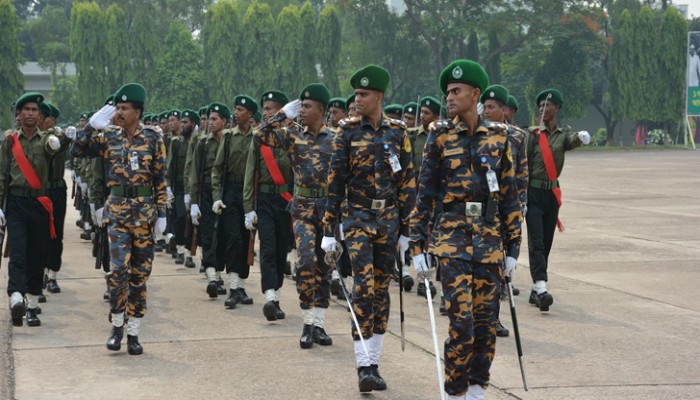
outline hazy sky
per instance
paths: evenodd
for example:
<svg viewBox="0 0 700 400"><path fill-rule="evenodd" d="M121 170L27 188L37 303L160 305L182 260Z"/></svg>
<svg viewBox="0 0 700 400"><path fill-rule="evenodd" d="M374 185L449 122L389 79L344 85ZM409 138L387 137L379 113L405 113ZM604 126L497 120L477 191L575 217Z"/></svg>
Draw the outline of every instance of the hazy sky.
<svg viewBox="0 0 700 400"><path fill-rule="evenodd" d="M681 4L684 3L688 4L689 8L689 17L696 16L694 17L699 17L700 15L700 0L686 0L684 1L676 1L675 3Z"/></svg>

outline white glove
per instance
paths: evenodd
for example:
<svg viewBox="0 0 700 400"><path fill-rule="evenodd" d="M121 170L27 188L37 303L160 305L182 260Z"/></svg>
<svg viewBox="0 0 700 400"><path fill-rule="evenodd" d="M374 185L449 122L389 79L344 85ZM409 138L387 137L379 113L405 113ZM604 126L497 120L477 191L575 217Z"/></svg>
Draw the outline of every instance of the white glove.
<svg viewBox="0 0 700 400"><path fill-rule="evenodd" d="M222 212L226 207L224 203L220 200L218 200L213 203L212 210L215 214L220 215ZM246 224L246 228L249 229L251 228L247 228L247 225Z"/></svg>
<svg viewBox="0 0 700 400"><path fill-rule="evenodd" d="M507 256L506 258L506 262L504 272L504 276L511 276L511 275L516 269L517 264L517 260L513 257Z"/></svg>
<svg viewBox="0 0 700 400"><path fill-rule="evenodd" d="M165 231L166 227L166 218L164 217L159 217L156 222L155 227L155 233L158 237L158 235L162 235Z"/></svg>
<svg viewBox="0 0 700 400"><path fill-rule="evenodd" d="M197 204L192 204L190 209L190 213L191 221L193 225L199 225L199 218L201 217L201 213L199 208Z"/></svg>
<svg viewBox="0 0 700 400"><path fill-rule="evenodd" d="M77 177L75 171L73 170L71 170L71 179L74 183L75 182Z"/></svg>
<svg viewBox="0 0 700 400"><path fill-rule="evenodd" d="M286 104L282 109L282 111L288 119L294 119L298 116L301 109L301 106L302 102L298 99L295 100Z"/></svg>
<svg viewBox="0 0 700 400"><path fill-rule="evenodd" d="M580 131L579 133L578 131L578 136L584 145L586 145L590 143L590 136L589 132L585 131Z"/></svg>
<svg viewBox="0 0 700 400"><path fill-rule="evenodd" d="M166 203L166 207L168 208L172 208L172 205L174 200L174 196L172 191L170 187L166 187L166 198L167 196Z"/></svg>
<svg viewBox="0 0 700 400"><path fill-rule="evenodd" d="M82 194L84 197L88 197L88 184L84 182L81 182L80 185L81 190Z"/></svg>
<svg viewBox="0 0 700 400"><path fill-rule="evenodd" d="M96 225L100 227L101 227L104 225L103 218L104 207L101 207L95 211L95 215Z"/></svg>
<svg viewBox="0 0 700 400"><path fill-rule="evenodd" d="M76 137L76 128L73 126L69 126L68 128L67 126L65 133L66 137L72 140L74 140Z"/></svg>
<svg viewBox="0 0 700 400"><path fill-rule="evenodd" d="M189 194L185 194L184 196L184 200L185 208L189 208L190 206L191 198Z"/></svg>
<svg viewBox="0 0 700 400"><path fill-rule="evenodd" d="M413 256L413 264L416 274L421 274L430 271L430 264L429 259L426 253L421 253L421 254Z"/></svg>
<svg viewBox="0 0 700 400"><path fill-rule="evenodd" d="M321 246L322 250L327 253L337 251L337 242L335 238L336 237L325 237L325 235L322 239Z"/></svg>
<svg viewBox="0 0 700 400"><path fill-rule="evenodd" d="M524 205L523 210L523 218L525 218L527 213L528 209L527 205Z"/></svg>
<svg viewBox="0 0 700 400"><path fill-rule="evenodd" d="M477 112L479 115L483 115L484 109L484 107L482 103L480 102L478 103L477 104Z"/></svg>
<svg viewBox="0 0 700 400"><path fill-rule="evenodd" d="M250 213L245 214L245 220L244 222L246 229L251 230L255 229L255 225L257 222L257 215L255 211L248 212Z"/></svg>
<svg viewBox="0 0 700 400"><path fill-rule="evenodd" d="M405 263L405 254L409 247L409 238L405 236L401 235L398 240L397 247L397 251L399 254L399 258L403 266Z"/></svg>
<svg viewBox="0 0 700 400"><path fill-rule="evenodd" d="M6 219L4 214L1 208L0 210L0 227L4 227L6 223Z"/></svg>
<svg viewBox="0 0 700 400"><path fill-rule="evenodd" d="M80 186L81 182L81 180L80 176L76 175L75 174L74 181L77 186Z"/></svg>
<svg viewBox="0 0 700 400"><path fill-rule="evenodd" d="M92 116L89 121L89 125L93 128L98 130L103 129L110 125L111 122L116 113L116 107L108 104L103 107Z"/></svg>
<svg viewBox="0 0 700 400"><path fill-rule="evenodd" d="M49 135L47 140L48 142L49 147L53 150L56 151L60 149L60 142L58 138L55 135L51 134L53 135Z"/></svg>

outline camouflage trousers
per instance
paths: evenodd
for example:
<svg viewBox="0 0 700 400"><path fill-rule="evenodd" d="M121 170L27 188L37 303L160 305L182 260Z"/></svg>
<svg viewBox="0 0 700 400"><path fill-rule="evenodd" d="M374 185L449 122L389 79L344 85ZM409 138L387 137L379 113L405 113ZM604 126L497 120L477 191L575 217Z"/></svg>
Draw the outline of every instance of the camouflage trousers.
<svg viewBox="0 0 700 400"><path fill-rule="evenodd" d="M321 220L312 208L309 212L295 217L293 225L298 258L298 266L296 274L296 283L301 309L322 308L328 308L330 299L330 284L332 267L325 262L324 257L325 253L320 246L324 231Z"/></svg>
<svg viewBox="0 0 700 400"><path fill-rule="evenodd" d="M490 374L490 367L495 354L496 336L496 327L500 297L501 266L497 264L485 264L469 262L453 258L439 257L440 275L449 322L449 333L444 345L445 371L445 392L452 395L463 395L471 384L488 385Z"/></svg>
<svg viewBox="0 0 700 400"><path fill-rule="evenodd" d="M121 313L126 312L128 316L139 318L143 317L147 309L147 289L146 282L151 272L154 253L154 239L151 225L147 224L137 225L129 221L112 220L108 227L108 231L110 251L110 271L108 285L110 296L111 313Z"/></svg>

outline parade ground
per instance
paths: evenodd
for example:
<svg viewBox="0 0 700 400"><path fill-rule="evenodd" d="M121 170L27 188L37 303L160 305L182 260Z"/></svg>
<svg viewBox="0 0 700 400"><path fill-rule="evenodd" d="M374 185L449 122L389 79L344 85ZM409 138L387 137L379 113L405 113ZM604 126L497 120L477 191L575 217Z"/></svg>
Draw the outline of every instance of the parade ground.
<svg viewBox="0 0 700 400"><path fill-rule="evenodd" d="M700 152L689 150L648 150L640 151L577 151L569 153L561 180L564 203L560 215L567 232L556 234L549 267L549 290L555 302L547 314L528 304L530 284L526 235L523 244L514 283L522 292L515 298L530 391L523 391L508 302L502 302L501 320L512 336L498 339L487 399L567 400L580 399L621 400L700 399L700 300ZM206 278L196 270L177 265L168 253L157 253L149 285L148 311L139 336L145 352L140 356L127 355L125 342L120 352L107 351L105 344L110 331L103 273L95 269L89 242L79 239L75 212L69 203L62 268L58 276L61 294L46 294L49 302L42 304L41 327L12 328L6 298L0 305L0 398L25 400L64 399L438 399L438 384L427 302L413 291L404 295L406 348L402 353L400 342L398 285L391 283L392 313L380 366L389 390L360 395L350 332L350 316L343 302L332 301L325 328L334 340L333 346L301 350L298 343L303 324L293 280L285 279L280 305L288 317L270 324L263 317L259 267L253 266L247 290L256 304L224 310L225 295L211 301L205 292ZM440 349L447 334L447 317L436 315ZM8 259L1 260L0 289L6 293Z"/></svg>

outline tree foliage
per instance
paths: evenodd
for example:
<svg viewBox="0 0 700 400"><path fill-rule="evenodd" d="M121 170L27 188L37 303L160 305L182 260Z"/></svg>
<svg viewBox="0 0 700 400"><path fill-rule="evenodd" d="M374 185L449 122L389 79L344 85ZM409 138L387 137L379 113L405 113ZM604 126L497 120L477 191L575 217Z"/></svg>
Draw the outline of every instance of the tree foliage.
<svg viewBox="0 0 700 400"><path fill-rule="evenodd" d="M274 21L272 17L270 6L263 2L255 0L247 9L243 22L242 42L246 44L242 49L242 57L239 61L241 68L239 72L241 79L240 84L243 92L257 99L264 91L274 89L275 63L275 34Z"/></svg>
<svg viewBox="0 0 700 400"><path fill-rule="evenodd" d="M275 42L277 46L276 53L275 67L276 71L276 87L292 96L300 89L297 83L297 75L302 63L302 41L304 32L299 13L298 7L294 5L289 5L280 12L277 18L276 29L277 29Z"/></svg>
<svg viewBox="0 0 700 400"><path fill-rule="evenodd" d="M297 73L297 78L301 85L311 82L316 82L318 79L318 74L316 68L316 51L317 47L316 42L316 15L312 4L307 0L301 7L299 11L300 22L303 30L300 55L299 66Z"/></svg>
<svg viewBox="0 0 700 400"><path fill-rule="evenodd" d="M19 68L21 61L21 46L17 38L17 34L19 30L19 19L15 13L15 8L9 0L0 0L0 37L4 38L0 42L0 74L0 127L6 128L14 126L14 117L10 111L12 104L21 92L24 85L24 80Z"/></svg>
<svg viewBox="0 0 700 400"><path fill-rule="evenodd" d="M79 104L82 109L87 110L92 109L103 103L109 90L107 86L106 65L108 59L105 53L105 44L103 40L105 28L105 21L104 14L98 5L94 2L88 3L74 3L71 13L71 33L70 37L71 49L71 58L75 64L78 78L77 85L79 93Z"/></svg>
<svg viewBox="0 0 700 400"><path fill-rule="evenodd" d="M232 104L234 98L242 88L241 65L242 54L241 47L242 26L239 11L234 0L221 0L207 10L204 27L202 33L202 39L204 50L204 68L205 84L207 99L211 101L219 101Z"/></svg>
<svg viewBox="0 0 700 400"><path fill-rule="evenodd" d="M324 7L319 16L317 32L318 38L318 45L317 50L323 76L323 81L331 93L339 93L340 91L338 80L338 55L341 49L341 28L339 11L334 5L330 4Z"/></svg>
<svg viewBox="0 0 700 400"><path fill-rule="evenodd" d="M107 68L107 76L108 82L107 89L110 91L115 91L125 83L128 72L131 66L131 59L124 54L123 42L125 38L122 37L123 32L127 30L126 23L126 14L118 5L112 4L107 9L105 13L105 46L106 56L109 61Z"/></svg>

